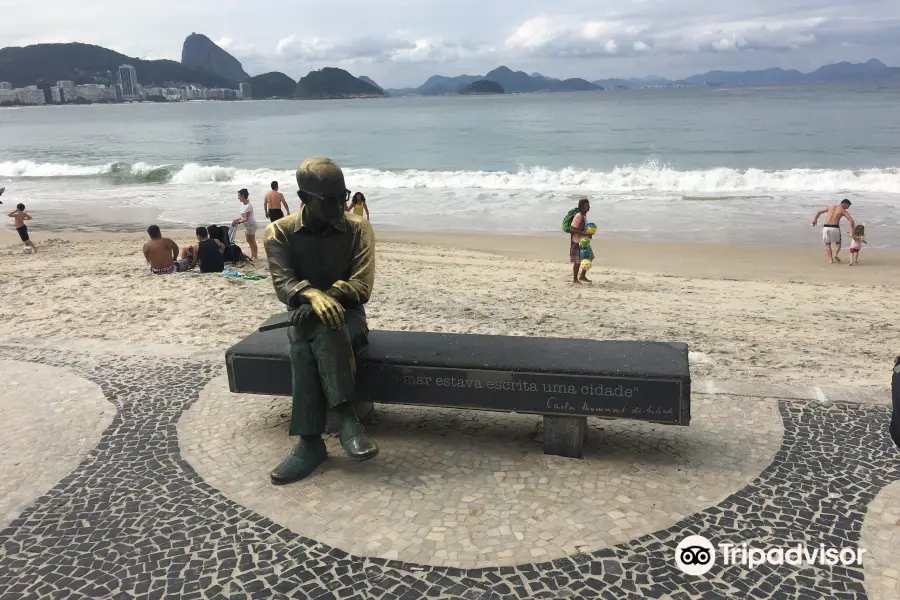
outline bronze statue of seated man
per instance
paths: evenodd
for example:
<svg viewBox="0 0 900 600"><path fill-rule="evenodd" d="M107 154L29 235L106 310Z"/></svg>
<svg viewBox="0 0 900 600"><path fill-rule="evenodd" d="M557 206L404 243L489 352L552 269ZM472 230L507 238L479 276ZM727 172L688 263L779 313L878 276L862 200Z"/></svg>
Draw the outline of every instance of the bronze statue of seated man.
<svg viewBox="0 0 900 600"><path fill-rule="evenodd" d="M379 453L354 411L356 356L366 348L368 332L364 305L369 299L374 282L375 260L374 233L368 221L343 212L349 195L341 169L328 158L311 158L304 161L297 170L298 195L302 203L299 211L269 225L265 233L265 247L271 274L278 298L292 310L288 332L292 373L292 411L289 433L301 437L289 456L270 473L273 484L285 484L308 477L328 456L322 435L325 431L327 409L335 409L340 419L340 443L347 456L356 461L369 460Z"/></svg>

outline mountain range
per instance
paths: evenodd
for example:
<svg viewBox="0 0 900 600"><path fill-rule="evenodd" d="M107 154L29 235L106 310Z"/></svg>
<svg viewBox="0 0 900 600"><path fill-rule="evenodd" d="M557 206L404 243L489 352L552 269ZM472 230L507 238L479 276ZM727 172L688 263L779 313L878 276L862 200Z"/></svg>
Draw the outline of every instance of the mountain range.
<svg viewBox="0 0 900 600"><path fill-rule="evenodd" d="M788 70L777 68L753 71L736 72L730 71L713 71L685 78L685 82L692 85L723 85L727 86L776 84L781 85L796 85L814 83L839 83L846 82L875 83L887 83L900 82L900 68L887 66L876 58L863 63L842 62L823 66L812 72L805 74L797 70Z"/></svg>
<svg viewBox="0 0 900 600"><path fill-rule="evenodd" d="M483 75L463 75L452 77L448 77L437 75L430 77L423 85L416 88L390 89L386 90L389 95L394 96L416 95L427 96L454 94L458 93L461 89L477 81L487 80L499 84L506 93L525 93L541 91L597 91L604 88L581 78L576 78L561 80L544 76L538 73L530 75L522 71L513 71L505 66L501 66Z"/></svg>
<svg viewBox="0 0 900 600"><path fill-rule="evenodd" d="M642 78L614 78L589 81L579 78L562 80L549 77L540 73L527 74L521 71L514 72L506 67L500 67L484 75L463 75L452 77L434 75L418 88L386 89L391 96L419 95L423 96L453 94L476 80L491 80L501 85L507 93L545 91L586 91L604 89L628 89L654 87L670 87L694 85L723 86L768 85L798 85L816 83L851 83L900 84L900 68L887 66L876 58L863 63L844 62L826 65L810 73L778 68L750 71L711 71L677 80L672 80L657 76L650 76Z"/></svg>
<svg viewBox="0 0 900 600"><path fill-rule="evenodd" d="M24 47L11 47L0 49L0 81L10 82L15 88L30 85L53 85L56 81L70 80L77 84L112 84L118 81L118 66L129 64L135 67L139 82L145 86L168 86L197 85L220 88L234 88L240 83L249 81L255 98L290 98L311 99L385 96L384 91L369 79L358 79L342 69L327 68L311 72L298 82L283 73L273 72L251 77L244 71L240 62L204 35L193 33L185 39L182 51L182 63L169 60L145 60L127 56L99 46L79 43L41 44Z"/></svg>
<svg viewBox="0 0 900 600"><path fill-rule="evenodd" d="M177 62L169 60L144 60L127 56L99 46L79 43L41 44L24 47L9 47L0 49L0 81L7 81L18 87L42 83L52 84L60 80L71 80L78 84L89 83L109 84L117 81L119 66L125 64L135 66L141 82L161 85L170 82L190 83L210 87L230 87L233 82L214 73L196 70Z"/></svg>
<svg viewBox="0 0 900 600"><path fill-rule="evenodd" d="M528 73L501 66L483 75L431 76L419 87L386 90L367 76L355 77L343 70L329 67L311 72L298 82L283 73L272 72L250 77L237 59L202 34L193 33L184 40L181 63L169 60L141 60L101 47L82 43L44 44L0 49L0 81L9 81L16 87L39 83L50 83L60 80L71 80L77 83L111 83L116 81L118 66L129 63L137 69L139 81L145 85L194 84L212 87L235 87L239 82L250 81L254 98L332 98L366 96L429 96L455 94L476 81L496 82L506 93L585 91L624 88L665 87L692 85L725 86L770 85L794 85L820 83L900 84L900 68L887 66L876 58L863 63L842 62L823 66L810 73L778 68L749 71L711 71L677 80L654 76L642 78L615 78L590 81L581 78L557 79L538 73Z"/></svg>

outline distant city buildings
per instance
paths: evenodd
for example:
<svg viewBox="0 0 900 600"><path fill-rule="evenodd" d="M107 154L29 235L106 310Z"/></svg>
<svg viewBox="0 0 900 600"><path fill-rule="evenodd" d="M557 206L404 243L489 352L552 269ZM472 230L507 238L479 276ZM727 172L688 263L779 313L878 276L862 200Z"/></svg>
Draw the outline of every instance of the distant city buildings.
<svg viewBox="0 0 900 600"><path fill-rule="evenodd" d="M108 101L110 100L108 88L104 85L100 84L84 84L75 86L75 93L76 99L82 99L91 102L97 102Z"/></svg>
<svg viewBox="0 0 900 600"><path fill-rule="evenodd" d="M205 100L225 100L250 99L252 95L250 83L241 83L238 90L222 88L206 88L201 86L189 85L182 87L143 87L139 84L136 69L128 64L119 66L117 73L118 82L108 86L103 84L89 83L76 85L74 81L60 80L53 87L43 83L22 88L14 88L10 82L0 82L0 104L33 105L79 103L110 103L144 101L166 101L171 102Z"/></svg>
<svg viewBox="0 0 900 600"><path fill-rule="evenodd" d="M45 95L43 90L39 89L35 84L24 88L18 88L12 91L15 95L15 101L22 104L29 105L42 105L46 103Z"/></svg>
<svg viewBox="0 0 900 600"><path fill-rule="evenodd" d="M118 70L118 79L121 86L123 97L127 100L132 100L138 98L140 94L138 80L136 70L133 66L125 64L120 66Z"/></svg>

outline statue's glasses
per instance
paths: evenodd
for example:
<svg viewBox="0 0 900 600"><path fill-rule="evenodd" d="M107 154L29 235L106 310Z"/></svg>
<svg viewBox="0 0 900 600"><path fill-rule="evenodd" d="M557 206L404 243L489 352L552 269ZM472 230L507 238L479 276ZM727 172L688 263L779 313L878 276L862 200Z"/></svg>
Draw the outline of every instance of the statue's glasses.
<svg viewBox="0 0 900 600"><path fill-rule="evenodd" d="M322 195L316 194L307 190L301 189L298 191L304 194L318 198L322 200L326 200L337 201L343 204L349 201L351 196L351 190L345 190L342 196L335 194L330 194Z"/></svg>

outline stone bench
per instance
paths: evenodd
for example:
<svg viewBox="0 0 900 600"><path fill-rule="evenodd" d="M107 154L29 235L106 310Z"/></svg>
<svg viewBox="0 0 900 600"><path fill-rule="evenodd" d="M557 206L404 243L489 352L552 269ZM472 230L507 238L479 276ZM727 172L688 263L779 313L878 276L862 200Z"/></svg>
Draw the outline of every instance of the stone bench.
<svg viewBox="0 0 900 600"><path fill-rule="evenodd" d="M380 403L543 414L544 453L571 457L582 457L587 417L627 419L686 426L690 421L690 380L687 345L680 343L607 341L399 331L371 331L368 350L358 359L357 376L358 402ZM289 396L291 392L289 345L285 329L256 332L226 351L227 370L231 392Z"/></svg>

